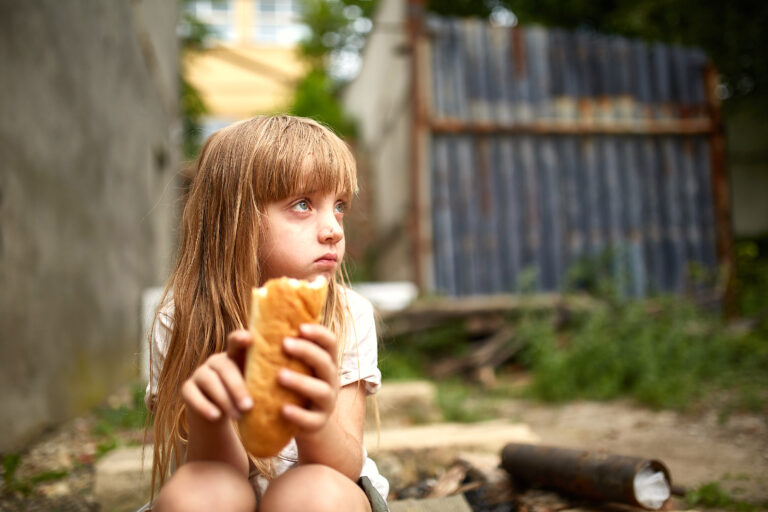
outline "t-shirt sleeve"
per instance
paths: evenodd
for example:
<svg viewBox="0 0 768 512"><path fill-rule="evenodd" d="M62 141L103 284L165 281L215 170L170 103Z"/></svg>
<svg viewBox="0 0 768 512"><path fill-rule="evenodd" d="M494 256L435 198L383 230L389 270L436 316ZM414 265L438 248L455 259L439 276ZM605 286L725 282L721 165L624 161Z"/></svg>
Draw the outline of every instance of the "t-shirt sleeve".
<svg viewBox="0 0 768 512"><path fill-rule="evenodd" d="M348 313L352 321L348 323L340 380L341 387L357 381L363 381L367 394L375 394L381 386L381 374L378 368L376 327L373 307L367 299L352 290L347 290L347 297L349 309Z"/></svg>
<svg viewBox="0 0 768 512"><path fill-rule="evenodd" d="M150 356L151 362L150 366L151 374L145 392L145 404L149 410L153 410L156 396L159 378L165 359L171 335L173 323L173 315L172 306L166 306L159 312L153 325L150 337Z"/></svg>

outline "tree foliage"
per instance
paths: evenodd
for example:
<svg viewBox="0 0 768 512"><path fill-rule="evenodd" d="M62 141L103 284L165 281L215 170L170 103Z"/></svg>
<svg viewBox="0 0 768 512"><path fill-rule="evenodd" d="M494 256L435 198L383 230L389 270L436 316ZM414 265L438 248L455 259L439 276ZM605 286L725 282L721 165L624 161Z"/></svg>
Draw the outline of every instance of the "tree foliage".
<svg viewBox="0 0 768 512"><path fill-rule="evenodd" d="M333 60L345 54L358 54L363 46L365 37L372 25L371 19L377 4L377 0L302 0L301 7L301 14L302 20L309 29L308 35L299 44L301 54L315 68L333 74Z"/></svg>
<svg viewBox="0 0 768 512"><path fill-rule="evenodd" d="M292 114L312 118L330 127L338 134L344 136L354 135L354 124L345 113L341 104L335 95L336 87L328 75L318 68L310 70L308 74L298 83L295 93L293 104L290 109Z"/></svg>
<svg viewBox="0 0 768 512"><path fill-rule="evenodd" d="M372 26L371 18L377 4L376 0L301 0L301 20L308 28L308 34L299 44L300 55L309 65L309 71L297 85L294 101L290 110L294 114L313 118L326 124L339 134L345 136L354 135L354 124L345 112L338 98L338 94L341 88L350 77L349 68L350 63L354 64L364 44L365 36Z"/></svg>
<svg viewBox="0 0 768 512"><path fill-rule="evenodd" d="M202 119L208 110L199 92L186 78L184 69L182 68L179 79L180 108L181 112L183 133L182 148L184 157L190 159L195 158L200 149L202 129ZM204 47L206 40L211 34L209 27L194 16L186 7L192 0L182 0L181 20L179 25L180 41L183 53L192 50L198 50Z"/></svg>

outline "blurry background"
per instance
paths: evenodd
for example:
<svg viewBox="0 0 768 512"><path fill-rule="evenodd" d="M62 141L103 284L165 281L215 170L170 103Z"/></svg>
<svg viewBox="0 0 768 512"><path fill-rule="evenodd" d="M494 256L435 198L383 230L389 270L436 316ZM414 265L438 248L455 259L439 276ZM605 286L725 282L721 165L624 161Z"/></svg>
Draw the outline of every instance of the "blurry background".
<svg viewBox="0 0 768 512"><path fill-rule="evenodd" d="M42 430L90 409L117 388L138 378L144 331L140 313L144 291L164 284L174 252L177 220L193 160L204 138L221 126L259 113L287 112L319 118L345 138L357 154L362 188L347 228L352 281L414 283L427 307L419 322L388 311L391 328L382 330L392 354L381 359L386 378L434 376L446 371L429 367L434 353L463 357L472 343L503 331L505 320L521 320L517 306L477 306L475 318L433 316L430 300L454 311L460 298L541 296L561 292L588 294L610 308L586 317L552 305L544 317L525 315L505 342L531 348L523 356L510 349L501 360L534 371L534 388L545 398L633 396L653 405L682 405L716 374L736 385L740 374L749 380L746 397L732 405L765 412L765 394L756 383L765 377L768 213L768 70L763 52L768 8L758 1L721 2L464 0L208 0L30 1L0 0L0 410L0 453L22 451ZM602 388L592 388L594 371L613 376ZM632 347L646 347L623 365ZM665 403L671 388L682 392Z"/></svg>

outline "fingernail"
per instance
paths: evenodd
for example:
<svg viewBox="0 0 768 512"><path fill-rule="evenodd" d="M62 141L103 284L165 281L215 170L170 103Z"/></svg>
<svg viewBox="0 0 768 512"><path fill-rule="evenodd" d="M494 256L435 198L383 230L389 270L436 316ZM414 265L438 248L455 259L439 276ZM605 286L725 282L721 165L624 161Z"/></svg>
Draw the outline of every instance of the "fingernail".
<svg viewBox="0 0 768 512"><path fill-rule="evenodd" d="M293 372L284 368L283 368L278 375L278 379L280 382L280 384L287 385L291 383L291 379L293 378Z"/></svg>
<svg viewBox="0 0 768 512"><path fill-rule="evenodd" d="M250 410L253 406L253 401L250 397L246 397L240 400L240 408L243 410Z"/></svg>
<svg viewBox="0 0 768 512"><path fill-rule="evenodd" d="M284 346L286 349L290 349L294 347L295 345L295 341L291 338L285 338L284 341Z"/></svg>
<svg viewBox="0 0 768 512"><path fill-rule="evenodd" d="M217 420L220 418L221 414L219 410L217 409L211 409L210 414L210 418L213 420Z"/></svg>

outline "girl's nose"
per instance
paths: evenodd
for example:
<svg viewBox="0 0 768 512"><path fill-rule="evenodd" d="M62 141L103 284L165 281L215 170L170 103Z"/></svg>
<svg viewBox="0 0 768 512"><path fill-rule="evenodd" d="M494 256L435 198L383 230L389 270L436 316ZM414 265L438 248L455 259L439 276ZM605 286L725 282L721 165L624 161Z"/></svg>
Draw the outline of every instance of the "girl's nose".
<svg viewBox="0 0 768 512"><path fill-rule="evenodd" d="M344 233L343 229L334 212L329 215L325 215L324 220L319 231L319 236L322 243L337 243L343 239Z"/></svg>

